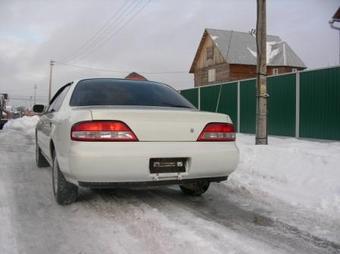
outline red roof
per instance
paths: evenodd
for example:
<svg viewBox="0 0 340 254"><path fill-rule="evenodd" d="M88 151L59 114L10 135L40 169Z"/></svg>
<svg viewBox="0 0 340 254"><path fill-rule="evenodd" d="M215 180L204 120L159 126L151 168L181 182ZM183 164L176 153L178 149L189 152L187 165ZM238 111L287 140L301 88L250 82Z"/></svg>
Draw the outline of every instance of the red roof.
<svg viewBox="0 0 340 254"><path fill-rule="evenodd" d="M132 72L126 76L125 79L134 80L147 80L145 77L135 72Z"/></svg>

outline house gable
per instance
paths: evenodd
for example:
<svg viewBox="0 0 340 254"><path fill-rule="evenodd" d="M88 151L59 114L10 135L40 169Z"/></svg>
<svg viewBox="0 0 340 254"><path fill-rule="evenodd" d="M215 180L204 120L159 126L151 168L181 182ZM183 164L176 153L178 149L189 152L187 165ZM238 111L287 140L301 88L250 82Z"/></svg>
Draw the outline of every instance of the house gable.
<svg viewBox="0 0 340 254"><path fill-rule="evenodd" d="M210 35L205 31L200 42L198 49L195 56L194 60L190 69L190 73L194 73L196 70L220 64L226 63L226 62L221 53L219 49L214 42Z"/></svg>

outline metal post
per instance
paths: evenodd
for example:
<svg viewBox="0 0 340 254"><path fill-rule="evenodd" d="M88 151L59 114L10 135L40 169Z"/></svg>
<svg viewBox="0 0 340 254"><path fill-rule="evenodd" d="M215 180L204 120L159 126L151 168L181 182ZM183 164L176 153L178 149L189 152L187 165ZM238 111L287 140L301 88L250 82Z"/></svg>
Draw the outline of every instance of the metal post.
<svg viewBox="0 0 340 254"><path fill-rule="evenodd" d="M240 96L241 98L240 93L240 81L238 81L237 86L237 132L241 133L240 132Z"/></svg>
<svg viewBox="0 0 340 254"><path fill-rule="evenodd" d="M56 61L50 60L50 67L49 82L49 87L48 100L48 104L50 103L51 99L52 82L52 76L53 66L55 62Z"/></svg>
<svg viewBox="0 0 340 254"><path fill-rule="evenodd" d="M296 110L295 127L295 137L298 138L300 137L299 133L300 125L300 72L296 72L296 106Z"/></svg>
<svg viewBox="0 0 340 254"><path fill-rule="evenodd" d="M36 96L37 86L35 83L34 88L34 96L33 105L37 104L36 103Z"/></svg>
<svg viewBox="0 0 340 254"><path fill-rule="evenodd" d="M257 71L256 94L257 98L256 102L256 144L268 144L267 129L267 88L266 77L267 73L266 56L266 0L257 0L257 15L256 34L257 56Z"/></svg>
<svg viewBox="0 0 340 254"><path fill-rule="evenodd" d="M340 27L335 25L335 23L340 23L339 15L340 11L340 7L339 7L335 14L334 14L332 18L329 22L330 25L332 29L338 30L339 32L339 53L338 51L339 55L339 65L340 63Z"/></svg>
<svg viewBox="0 0 340 254"><path fill-rule="evenodd" d="M198 109L201 110L201 103L200 96L201 98L200 93L200 87L198 87Z"/></svg>

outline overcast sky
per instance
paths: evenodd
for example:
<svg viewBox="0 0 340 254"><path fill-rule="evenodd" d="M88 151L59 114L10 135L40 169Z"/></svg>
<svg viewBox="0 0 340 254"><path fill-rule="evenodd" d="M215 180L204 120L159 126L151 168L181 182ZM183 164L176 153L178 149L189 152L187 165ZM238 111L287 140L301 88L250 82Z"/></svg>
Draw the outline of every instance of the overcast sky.
<svg viewBox="0 0 340 254"><path fill-rule="evenodd" d="M7 92L12 99L9 103L28 105L29 101L17 99L27 99L34 94L34 85L37 84L38 101L44 102L48 92L49 59L57 60L53 75L53 91L72 80L89 77L125 77L127 71L147 72L160 74L144 74L148 79L165 82L178 89L193 87L193 75L188 73L203 32L205 28L213 28L248 32L251 28L255 28L256 16L256 0L102 0L0 0L0 93ZM279 36L288 43L310 69L338 65L338 32L330 28L328 22L340 4L340 0L267 0L267 33ZM78 66L91 67L104 70L95 70ZM60 64L70 62L73 66ZM122 72L106 71L108 69Z"/></svg>

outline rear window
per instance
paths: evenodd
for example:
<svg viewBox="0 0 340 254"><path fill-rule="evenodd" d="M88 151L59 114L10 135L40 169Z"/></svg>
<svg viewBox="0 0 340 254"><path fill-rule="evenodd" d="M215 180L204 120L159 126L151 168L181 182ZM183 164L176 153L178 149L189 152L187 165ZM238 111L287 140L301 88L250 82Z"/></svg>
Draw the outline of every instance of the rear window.
<svg viewBox="0 0 340 254"><path fill-rule="evenodd" d="M175 90L163 84L147 81L113 80L115 79L90 79L78 82L72 95L70 103L71 106L82 106L105 105L128 105L149 106L172 107L195 108Z"/></svg>

